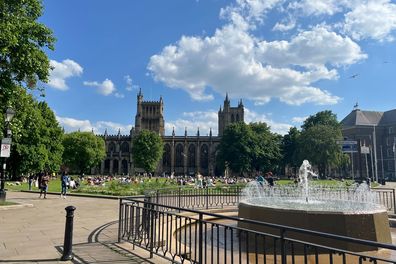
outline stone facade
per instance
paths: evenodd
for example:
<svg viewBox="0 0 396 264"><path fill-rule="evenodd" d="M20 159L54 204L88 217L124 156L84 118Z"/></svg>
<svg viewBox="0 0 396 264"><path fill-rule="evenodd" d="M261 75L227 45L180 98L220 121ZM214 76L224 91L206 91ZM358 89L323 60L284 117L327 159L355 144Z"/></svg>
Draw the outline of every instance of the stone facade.
<svg viewBox="0 0 396 264"><path fill-rule="evenodd" d="M358 178L365 179L369 177L373 180L381 181L382 179L391 180L396 180L396 158L395 154L396 136L396 109L384 112L372 111L365 111L356 108L341 121L342 127L342 132L345 140L352 140L357 141L357 152L349 154L353 161L353 171L351 165L351 176ZM364 150L370 152L366 155Z"/></svg>
<svg viewBox="0 0 396 264"><path fill-rule="evenodd" d="M93 170L92 173L107 175L131 175L144 172L140 169L134 167L132 153L131 154L133 136L137 134L144 129L157 132L162 136L164 143L164 153L162 159L158 164L156 174L160 175L164 173L168 175L173 172L177 175L193 175L198 172L203 175L220 175L224 172L219 171L216 167L217 146L219 145L221 136L228 125L237 122L244 122L244 107L241 99L237 107L231 107L229 99L227 95L224 101L223 109L218 111L219 136L212 135L212 130L205 136L201 136L198 128L197 132L193 135L188 135L186 129L183 136L176 136L174 130L170 136L165 136L164 109L164 103L162 97L157 101L144 101L142 92L140 90L137 96L137 109L135 119L135 127L132 128L129 135L121 135L120 131L115 135L108 135L106 130L104 135L101 135L105 140L107 156L98 167Z"/></svg>

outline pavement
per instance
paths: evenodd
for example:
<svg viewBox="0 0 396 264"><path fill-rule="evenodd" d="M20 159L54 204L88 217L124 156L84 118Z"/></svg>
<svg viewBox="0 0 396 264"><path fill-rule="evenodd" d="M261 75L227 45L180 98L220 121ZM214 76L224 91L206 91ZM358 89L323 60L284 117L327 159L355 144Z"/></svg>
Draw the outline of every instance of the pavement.
<svg viewBox="0 0 396 264"><path fill-rule="evenodd" d="M38 193L7 192L7 200L17 202L19 206L0 206L0 263L153 263L147 258L149 254L140 254L142 257L123 249L117 244L118 221L118 200L98 198L69 196L65 199L60 198L60 195L47 195L47 199L40 199ZM73 247L74 259L70 261L59 261L62 255L64 238L66 214L65 207L71 205L76 207L74 214Z"/></svg>

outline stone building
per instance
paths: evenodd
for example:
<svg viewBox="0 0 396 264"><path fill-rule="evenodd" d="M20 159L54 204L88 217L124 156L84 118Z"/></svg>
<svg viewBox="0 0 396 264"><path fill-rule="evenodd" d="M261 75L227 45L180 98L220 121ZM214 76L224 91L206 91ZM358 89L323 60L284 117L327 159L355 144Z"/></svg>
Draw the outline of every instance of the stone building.
<svg viewBox="0 0 396 264"><path fill-rule="evenodd" d="M212 135L212 130L205 136L201 135L199 129L192 135L188 135L186 128L183 136L176 136L174 130L170 136L165 136L164 107L164 102L161 96L160 101L144 101L142 92L140 90L137 97L137 109L135 119L135 125L131 130L129 135L121 135L120 131L115 135L108 135L106 130L104 135L100 135L105 139L107 157L101 163L98 168L94 169L93 173L116 175L132 175L143 172L140 168L135 168L131 151L133 137L144 129L157 132L162 136L164 144L164 151L162 159L158 164L156 173L159 175L164 173L168 175L173 172L177 175L193 175L198 172L203 175L220 175L223 173L216 168L217 145L219 145L221 136L228 125L237 122L244 122L244 107L241 99L236 107L231 107L229 98L227 94L222 109L221 106L218 115L219 132L218 136Z"/></svg>
<svg viewBox="0 0 396 264"><path fill-rule="evenodd" d="M350 173L356 178L360 178L365 179L369 177L374 180L382 181L382 179L391 180L396 180L396 158L395 154L396 136L396 109L384 112L359 110L357 107L341 121L342 127L342 133L345 140L357 141L357 146L354 153L349 154L353 161L353 169Z"/></svg>

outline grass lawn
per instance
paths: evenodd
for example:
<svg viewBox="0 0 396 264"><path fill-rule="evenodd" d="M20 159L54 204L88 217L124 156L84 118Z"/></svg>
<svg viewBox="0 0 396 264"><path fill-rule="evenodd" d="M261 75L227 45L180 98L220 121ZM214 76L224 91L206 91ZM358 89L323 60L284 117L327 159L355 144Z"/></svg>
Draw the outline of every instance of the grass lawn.
<svg viewBox="0 0 396 264"><path fill-rule="evenodd" d="M18 203L6 201L4 202L0 202L0 206L15 205Z"/></svg>
<svg viewBox="0 0 396 264"><path fill-rule="evenodd" d="M121 183L115 180L107 182L103 185L88 185L86 181L83 181L78 189L68 190L68 193L75 193L97 195L126 196L143 195L145 190L162 190L168 188L177 188L181 187L174 182L172 182L165 178L145 178L142 183ZM337 180L312 180L311 183L315 185L328 186L334 186L345 187L349 186L354 182L351 180L346 180L342 182ZM15 182L6 182L6 188L13 191L28 190L28 183L22 183L16 186ZM61 193L61 187L60 178L56 179L50 180L48 190L50 192L54 192ZM244 187L244 184L232 185L225 185L221 183L216 183L216 189L224 189L224 187L232 188L236 186ZM294 184L292 180L278 180L275 185L292 185ZM32 185L32 191L38 191L40 190ZM194 188L194 186L188 186L188 185L181 188Z"/></svg>

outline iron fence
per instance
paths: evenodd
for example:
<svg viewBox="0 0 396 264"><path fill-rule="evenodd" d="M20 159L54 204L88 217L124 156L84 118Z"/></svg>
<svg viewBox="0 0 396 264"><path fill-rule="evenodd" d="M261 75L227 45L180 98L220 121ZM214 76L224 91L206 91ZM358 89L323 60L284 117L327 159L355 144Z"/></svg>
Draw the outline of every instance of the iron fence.
<svg viewBox="0 0 396 264"><path fill-rule="evenodd" d="M183 187L175 188L166 188L158 190L150 190L145 192L146 201L164 205L167 206L174 206L182 208L197 209L223 208L230 206L237 206L241 196L243 187L237 186L227 186L229 187L215 188L187 188ZM396 197L395 190L391 188L373 188L372 190L377 196L378 200L388 211L396 214ZM279 195L287 195L287 189L279 189ZM339 189L340 198L343 189ZM332 191L332 193L338 193L333 191Z"/></svg>
<svg viewBox="0 0 396 264"><path fill-rule="evenodd" d="M149 252L151 258L154 254L175 263L304 263L396 263L396 245L386 244L296 228L200 211L191 209L150 202L149 196L145 199L131 198L121 198L119 206L119 242L126 241ZM367 253L341 249L337 245L349 244L358 245L368 250L381 249ZM260 232L245 228L246 224L269 228L272 232ZM300 238L309 236L318 237L325 242L318 244L305 241Z"/></svg>

